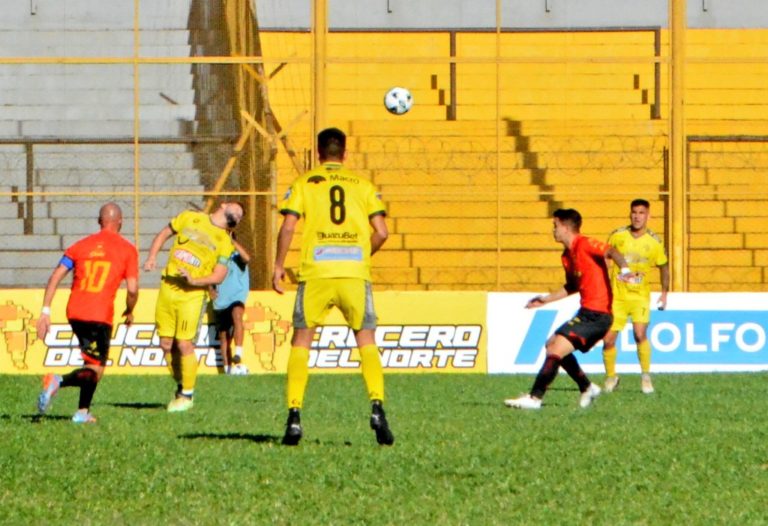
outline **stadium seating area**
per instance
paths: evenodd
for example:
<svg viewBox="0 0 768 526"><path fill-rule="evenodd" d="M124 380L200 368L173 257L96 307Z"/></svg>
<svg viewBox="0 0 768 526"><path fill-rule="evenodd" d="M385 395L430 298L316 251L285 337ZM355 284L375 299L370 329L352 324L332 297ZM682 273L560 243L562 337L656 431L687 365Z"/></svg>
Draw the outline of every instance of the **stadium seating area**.
<svg viewBox="0 0 768 526"><path fill-rule="evenodd" d="M630 199L643 196L652 202L654 231L665 234L668 191L668 82L666 62L656 68L652 58L667 45L667 31L539 32L502 34L500 63L472 63L496 56L494 33L456 34L456 74L452 83L449 63L364 66L338 61L329 73L329 123L350 131L350 165L373 178L388 203L394 235L375 263L377 283L382 288L524 290L548 288L561 280L557 246L551 238L550 211L561 206L578 208L585 215L584 233L602 238L626 221ZM767 114L764 64L749 63L758 46L768 46L768 33L761 31L689 31L690 64L686 87L687 135L713 138L690 141L689 210L690 290L763 290L766 281L760 235L754 231L766 213L755 195L728 196L758 182L768 165L764 155L768 130L761 118ZM399 37L346 33L340 41L331 33L328 47L343 57L375 56L377 38L387 38L387 56L421 48L410 44L408 33ZM394 83L412 88L416 103L409 114L398 118L384 113L380 96ZM430 56L445 52L448 35L417 35L431 40ZM266 34L264 41L290 46L303 35ZM713 142L734 135L758 135L752 142ZM702 62L711 56L746 60L747 64ZM277 185L283 189L294 175L286 166ZM287 91L270 100L278 114ZM456 120L445 120L453 99ZM309 145L309 138L298 132L295 140ZM290 112L309 100L308 90ZM343 41L345 52L333 47Z"/></svg>
<svg viewBox="0 0 768 526"><path fill-rule="evenodd" d="M642 196L652 201L653 229L663 235L667 227L669 125L668 32L649 29L621 31L535 31L502 33L497 44L495 32L330 32L326 76L326 122L349 131L349 166L369 176L381 190L391 215L392 237L375 261L375 279L381 289L446 289L525 290L548 288L561 280L557 244L552 240L550 214L557 207L577 207L585 217L583 232L601 239L626 221L629 200ZM768 54L768 30L689 30L687 39L686 132L688 136L689 290L768 290L768 236L760 231L768 216L759 190L768 189L768 91L765 84L768 65L754 58ZM134 130L131 65L0 65L1 98L8 109L0 123L0 139L130 136ZM87 230L95 199L35 196L33 219L24 198L9 198L0 203L0 222L7 242L0 254L0 285L40 285L63 246ZM188 65L157 65L141 67L140 128L143 135L179 139L194 134L236 134L234 121L226 115L225 81L211 74L201 83ZM126 231L130 235L138 223L140 244L144 249L162 221L190 204L223 165L222 158L204 159L186 144L143 145L139 158L142 190L150 192L137 211L130 208ZM267 62L269 102L303 167L311 160L312 37L308 32L262 31L258 38ZM36 145L33 189L51 194L74 188L131 193L134 153L132 144ZM142 31L142 55L188 56L199 52L215 34L195 22L200 31L189 31L186 14L169 8L167 28ZM61 40L68 55L87 56L99 31L91 27L86 34L69 24L65 29L21 37L28 29L2 32L8 46L17 43L27 55L44 54ZM29 185L24 142L0 145L0 160L6 170L1 191L12 193ZM395 84L410 88L416 105L404 116L389 115L382 106L383 94ZM111 31L97 51L110 56L129 55L130 32ZM278 200L298 170L295 163L280 149L275 188ZM34 268L18 268L18 258L34 249ZM162 198L159 194L168 189L190 195Z"/></svg>

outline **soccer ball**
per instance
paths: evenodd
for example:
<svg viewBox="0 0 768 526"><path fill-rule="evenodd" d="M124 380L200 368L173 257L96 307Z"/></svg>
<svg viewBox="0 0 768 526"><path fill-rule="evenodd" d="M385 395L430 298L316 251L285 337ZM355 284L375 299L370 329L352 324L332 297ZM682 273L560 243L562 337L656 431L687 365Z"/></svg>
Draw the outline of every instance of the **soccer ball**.
<svg viewBox="0 0 768 526"><path fill-rule="evenodd" d="M249 370L247 366L244 364L240 363L232 366L230 370L230 375L240 376L249 374Z"/></svg>
<svg viewBox="0 0 768 526"><path fill-rule="evenodd" d="M413 103L413 97L408 89L400 87L392 87L386 94L384 98L384 105L389 112L396 115L401 115L406 113L410 110Z"/></svg>

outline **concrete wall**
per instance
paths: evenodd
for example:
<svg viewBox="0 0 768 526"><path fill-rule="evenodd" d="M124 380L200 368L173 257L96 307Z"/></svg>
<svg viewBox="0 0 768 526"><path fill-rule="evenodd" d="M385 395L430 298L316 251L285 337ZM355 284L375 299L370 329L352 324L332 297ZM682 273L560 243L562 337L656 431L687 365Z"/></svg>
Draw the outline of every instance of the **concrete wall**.
<svg viewBox="0 0 768 526"><path fill-rule="evenodd" d="M328 0L330 29L398 28L493 28L496 24L496 0ZM502 27L515 28L554 28L668 26L668 0L502 0ZM766 0L688 0L688 25L695 28L747 28L768 27L768 8ZM311 23L311 0L255 0L260 25L265 28L308 29Z"/></svg>

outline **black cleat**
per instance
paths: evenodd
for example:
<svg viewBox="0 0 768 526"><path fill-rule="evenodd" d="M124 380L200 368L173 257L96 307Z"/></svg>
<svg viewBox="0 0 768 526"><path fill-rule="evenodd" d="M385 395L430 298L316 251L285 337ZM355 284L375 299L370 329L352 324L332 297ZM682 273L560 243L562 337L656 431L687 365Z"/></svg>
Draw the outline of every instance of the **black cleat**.
<svg viewBox="0 0 768 526"><path fill-rule="evenodd" d="M377 444L391 446L394 442L394 436L391 431L381 402L377 400L372 403L372 413L370 419L370 427L375 431Z"/></svg>
<svg viewBox="0 0 768 526"><path fill-rule="evenodd" d="M232 363L235 364L240 364L242 360L240 355L236 355L232 357Z"/></svg>
<svg viewBox="0 0 768 526"><path fill-rule="evenodd" d="M297 446L303 435L300 423L300 414L298 409L293 408L289 410L288 418L286 424L286 428L284 436L282 440L282 445L293 446Z"/></svg>

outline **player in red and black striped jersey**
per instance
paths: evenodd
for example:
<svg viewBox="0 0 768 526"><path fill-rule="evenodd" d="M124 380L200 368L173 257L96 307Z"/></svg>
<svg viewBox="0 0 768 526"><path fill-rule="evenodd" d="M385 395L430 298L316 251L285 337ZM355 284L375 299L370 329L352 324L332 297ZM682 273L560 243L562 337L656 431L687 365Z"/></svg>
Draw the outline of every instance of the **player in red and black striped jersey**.
<svg viewBox="0 0 768 526"><path fill-rule="evenodd" d="M557 209L553 215L553 237L565 247L561 257L567 282L560 289L545 296L537 296L527 303L526 308L537 308L575 293L580 293L580 308L576 315L556 330L546 343L546 357L529 394L505 401L506 406L524 409L539 409L546 390L561 366L577 384L581 393L580 406L584 408L589 406L594 398L600 394L600 388L589 380L572 353L575 349L586 353L602 338L611 327L612 319L611 308L612 294L606 259L613 259L621 268L622 279L631 279L632 275L623 256L620 252L606 243L581 235L580 230L582 219L578 211L571 209Z"/></svg>
<svg viewBox="0 0 768 526"><path fill-rule="evenodd" d="M138 253L136 247L119 234L122 224L122 211L116 203L107 203L101 207L99 214L100 231L77 242L67 249L50 277L45 291L41 316L37 324L38 337L44 339L51 325L50 306L59 283L72 270L74 274L71 291L67 306L67 318L78 340L85 366L62 376L50 373L43 378L43 389L38 400L38 408L41 413L45 412L60 387L80 387L79 409L72 420L77 423L96 422L89 409L97 385L103 374L108 357L114 314L114 302L117 290L124 280L127 286L126 307L123 314L127 326L133 322L133 310L138 299Z"/></svg>

